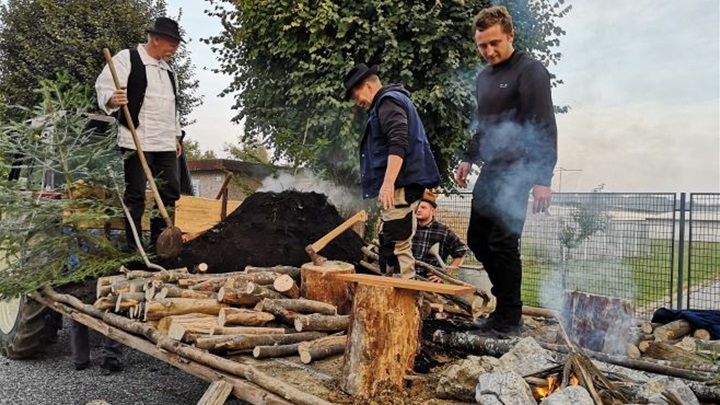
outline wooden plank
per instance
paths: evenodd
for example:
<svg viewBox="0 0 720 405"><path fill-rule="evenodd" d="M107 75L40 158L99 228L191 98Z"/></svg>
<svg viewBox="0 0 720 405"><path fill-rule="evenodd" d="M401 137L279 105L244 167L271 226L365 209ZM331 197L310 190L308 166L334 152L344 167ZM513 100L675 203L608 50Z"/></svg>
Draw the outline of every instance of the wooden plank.
<svg viewBox="0 0 720 405"><path fill-rule="evenodd" d="M189 233L202 232L212 228L221 221L222 201L204 198L188 196L183 196L176 202L175 209L175 225L185 233ZM229 200L227 203L227 212L230 213L240 206L241 201Z"/></svg>
<svg viewBox="0 0 720 405"><path fill-rule="evenodd" d="M223 405L231 393L233 386L229 383L222 380L217 380L212 382L210 386L199 401L197 405Z"/></svg>
<svg viewBox="0 0 720 405"><path fill-rule="evenodd" d="M432 292L449 295L457 295L470 294L475 291L475 287L435 283L399 278L378 276L363 274L337 274L332 276L339 280L350 282L357 282L362 284L378 286L385 286L420 291Z"/></svg>

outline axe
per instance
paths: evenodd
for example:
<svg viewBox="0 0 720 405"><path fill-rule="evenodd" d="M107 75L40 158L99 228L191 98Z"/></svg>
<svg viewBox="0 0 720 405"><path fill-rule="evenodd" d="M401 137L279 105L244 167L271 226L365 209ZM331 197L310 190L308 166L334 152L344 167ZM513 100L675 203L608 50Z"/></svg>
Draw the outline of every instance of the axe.
<svg viewBox="0 0 720 405"><path fill-rule="evenodd" d="M324 236L313 244L307 246L305 249L314 265L320 266L328 260L324 257L319 255L318 252L326 246L330 242L346 230L348 229L356 223L362 221L367 221L367 213L365 210L361 210Z"/></svg>

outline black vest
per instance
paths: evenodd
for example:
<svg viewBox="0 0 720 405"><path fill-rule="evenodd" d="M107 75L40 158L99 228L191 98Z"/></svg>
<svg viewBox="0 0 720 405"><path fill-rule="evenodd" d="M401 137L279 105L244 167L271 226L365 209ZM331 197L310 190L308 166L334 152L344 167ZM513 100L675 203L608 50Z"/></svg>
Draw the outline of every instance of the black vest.
<svg viewBox="0 0 720 405"><path fill-rule="evenodd" d="M138 116L143 103L147 86L147 79L145 66L141 58L137 49L130 49L131 70L128 78L127 85L128 108L135 128L138 128L140 124ZM116 118L121 125L129 128L125 115L119 109L116 113ZM172 85L174 94L177 100L177 92L174 74L168 69L168 74Z"/></svg>

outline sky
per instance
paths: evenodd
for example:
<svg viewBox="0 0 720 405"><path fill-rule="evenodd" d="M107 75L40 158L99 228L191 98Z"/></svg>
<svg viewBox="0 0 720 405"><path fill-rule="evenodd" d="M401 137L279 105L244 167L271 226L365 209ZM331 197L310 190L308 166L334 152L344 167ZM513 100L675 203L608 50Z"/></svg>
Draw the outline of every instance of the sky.
<svg viewBox="0 0 720 405"><path fill-rule="evenodd" d="M554 191L589 191L602 184L606 192L720 192L720 2L716 0L568 0L574 9L558 23L566 32L558 49L563 55L561 62L547 68L565 82L552 93L555 104L571 106L570 113L558 115L558 163L553 182ZM230 83L230 77L212 73L210 69L218 66L215 54L199 40L219 33L222 28L218 20L207 16L203 11L210 6L201 0L168 0L169 13L176 16L182 8L181 24L186 30L192 59L196 67L204 104L193 112L197 122L186 129L190 138L199 141L202 150L212 149L222 157L222 145L237 142L243 128L229 121L237 112L232 110L232 97L219 98L218 94Z"/></svg>

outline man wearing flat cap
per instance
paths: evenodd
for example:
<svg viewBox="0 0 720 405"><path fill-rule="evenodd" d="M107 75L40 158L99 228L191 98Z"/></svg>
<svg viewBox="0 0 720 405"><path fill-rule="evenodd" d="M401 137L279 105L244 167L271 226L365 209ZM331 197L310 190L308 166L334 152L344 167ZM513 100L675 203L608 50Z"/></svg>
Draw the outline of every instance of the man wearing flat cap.
<svg viewBox="0 0 720 405"><path fill-rule="evenodd" d="M134 49L125 49L112 57L122 89L116 90L109 67L105 67L97 79L95 87L100 108L109 115L115 115L118 120L118 144L124 156L124 172L126 187L123 199L129 210L136 229L141 230L141 220L145 207L146 179L125 117L120 110L123 105L127 105L148 165L154 177L158 179L159 194L166 207L173 207L180 194L178 159L182 151L180 142L181 132L177 109L178 93L177 80L168 62L177 51L182 40L177 21L160 16L155 22L153 27L147 30L148 34L147 42ZM151 246L166 226L160 216L151 219ZM126 219L126 236L129 249L137 249L128 219Z"/></svg>
<svg viewBox="0 0 720 405"><path fill-rule="evenodd" d="M360 161L362 194L365 199L378 198L378 204L381 210L380 249L380 269L387 274L396 274L404 278L413 278L415 274L415 262L412 252L412 240L417 224L414 212L426 188L431 188L440 184L440 175L418 112L409 97L409 92L400 84L390 84L383 86L377 74L377 66L368 67L364 62L354 66L344 79L345 97L368 112L366 128L360 144Z"/></svg>

